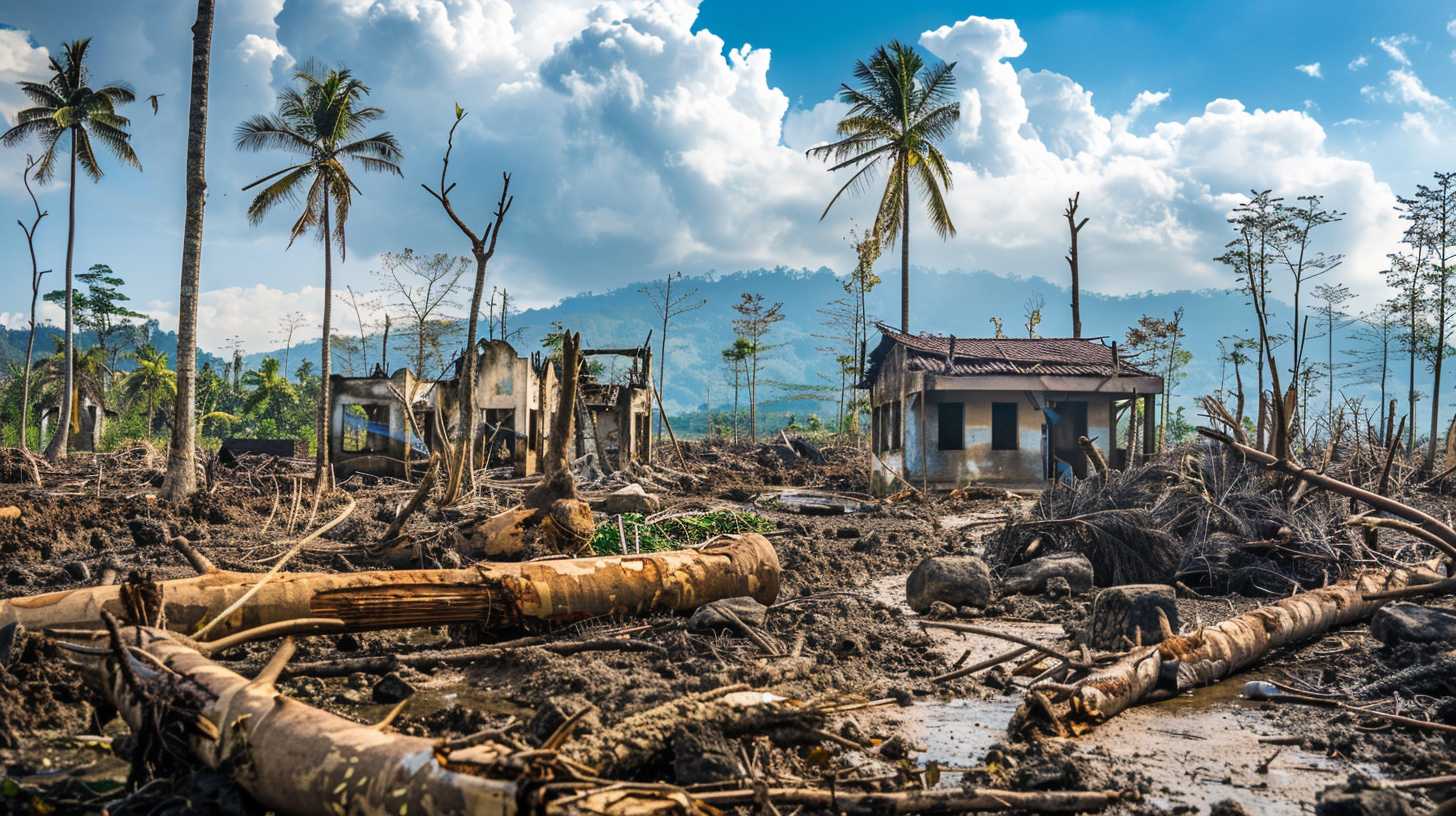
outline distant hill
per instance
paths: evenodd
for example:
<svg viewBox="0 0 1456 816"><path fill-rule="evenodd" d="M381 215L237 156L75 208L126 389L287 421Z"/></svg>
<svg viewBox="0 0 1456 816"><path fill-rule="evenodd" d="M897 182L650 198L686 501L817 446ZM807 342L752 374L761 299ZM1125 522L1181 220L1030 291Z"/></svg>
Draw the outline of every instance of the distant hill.
<svg viewBox="0 0 1456 816"><path fill-rule="evenodd" d="M671 414L689 414L711 402L715 411L732 402L732 386L719 354L732 340L732 306L744 292L758 292L771 302L782 302L785 317L769 340L780 345L766 359L760 380L791 384L826 382L833 365L826 341L814 335L827 333L819 309L844 294L840 280L830 270L776 268L708 276L686 281L707 304L675 321L670 330L665 401ZM1068 290L1038 277L1008 277L986 272L940 272L912 270L912 330L955 334L963 337L992 335L991 316L1002 317L1007 335L1023 335L1025 302L1039 296L1045 300L1040 336L1070 336ZM1194 399L1219 387L1220 372L1218 338L1252 328L1251 311L1240 294L1221 289L1113 296L1083 293L1084 335L1123 340L1128 326L1145 313L1168 318L1181 305L1193 360L1175 396L1175 404L1191 408ZM523 354L540 349L542 338L556 322L581 332L586 346L639 345L660 322L636 284L608 291L573 295L550 307L524 311L509 318L514 344ZM870 315L898 321L898 282L892 272L870 297ZM821 417L834 414L831 405L779 400L780 410L818 410ZM390 367L404 365L409 353L407 340L391 338ZM318 340L291 349L291 365L304 358L318 359ZM1354 345L1352 328L1337 334L1336 365ZM1349 372L1340 373L1340 387L1349 394L1366 393ZM795 389L760 386L764 399L784 397ZM1276 303L1275 325L1288 326L1287 307ZM1309 354L1322 362L1325 343L1310 342ZM378 361L379 338L371 340L370 365ZM248 363L254 365L273 351L248 356ZM1403 379L1398 384L1392 369L1392 389L1404 389ZM363 373L363 362L355 360L355 368Z"/></svg>
<svg viewBox="0 0 1456 816"><path fill-rule="evenodd" d="M28 333L27 329L0 328L0 367L23 363ZM161 330L155 321L149 321L146 327L146 340L167 356L169 363L175 366L177 346L176 332ZM63 338L63 331L60 327L44 324L38 328L34 353L36 361L53 353ZM209 361L219 370L224 360L204 350L198 349L198 366ZM90 332L79 332L76 339L78 348L87 348L95 345L95 335ZM117 359L117 370L130 372L135 366L135 362L123 353Z"/></svg>

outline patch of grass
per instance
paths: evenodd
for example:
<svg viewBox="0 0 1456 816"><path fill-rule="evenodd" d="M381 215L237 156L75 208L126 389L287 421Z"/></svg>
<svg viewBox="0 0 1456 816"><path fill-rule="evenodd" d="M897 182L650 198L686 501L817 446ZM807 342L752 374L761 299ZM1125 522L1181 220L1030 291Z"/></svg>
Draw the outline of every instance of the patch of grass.
<svg viewBox="0 0 1456 816"><path fill-rule="evenodd" d="M696 546L718 535L751 532L767 532L775 528L773 522L754 513L729 510L719 510L693 515L670 518L647 525L644 515L636 513L623 514L622 519L627 541L627 551L633 551L636 541L640 540L641 552L650 553ZM617 555L623 552L616 521L613 517L599 527L592 542L593 551L599 555Z"/></svg>

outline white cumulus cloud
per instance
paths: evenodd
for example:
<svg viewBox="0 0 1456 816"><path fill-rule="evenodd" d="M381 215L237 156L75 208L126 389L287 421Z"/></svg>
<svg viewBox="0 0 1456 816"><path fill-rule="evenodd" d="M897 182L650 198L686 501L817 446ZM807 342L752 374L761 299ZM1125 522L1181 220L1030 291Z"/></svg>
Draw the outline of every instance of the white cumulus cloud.
<svg viewBox="0 0 1456 816"><path fill-rule="evenodd" d="M1417 40L1414 36L1406 33L1402 33L1386 37L1379 37L1372 39L1372 43L1381 49L1389 58L1402 65L1409 66L1411 62L1406 50L1408 46L1415 44Z"/></svg>
<svg viewBox="0 0 1456 816"><path fill-rule="evenodd" d="M1323 78L1321 63L1317 61L1312 63L1296 65L1294 69L1312 78Z"/></svg>
<svg viewBox="0 0 1456 816"><path fill-rule="evenodd" d="M1366 55L1361 54L1350 61L1347 65L1347 69L1350 71L1358 71L1368 66L1369 61Z"/></svg>

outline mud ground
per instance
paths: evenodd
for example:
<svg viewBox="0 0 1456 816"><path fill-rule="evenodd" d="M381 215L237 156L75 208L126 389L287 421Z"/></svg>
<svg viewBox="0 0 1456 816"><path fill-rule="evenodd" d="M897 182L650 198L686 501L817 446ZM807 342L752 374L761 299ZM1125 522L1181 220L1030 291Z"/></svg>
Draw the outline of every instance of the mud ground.
<svg viewBox="0 0 1456 816"><path fill-rule="evenodd" d="M1117 813L1312 813L1320 793L1331 786L1456 773L1456 740L1318 708L1242 701L1236 693L1246 679L1267 678L1327 692L1345 691L1431 656L1417 651L1389 653L1360 624L1275 656L1255 670L1210 689L1130 711L1084 737L1031 744L1008 742L1006 727L1026 681L999 670L952 682L931 682L965 654L972 661L1007 648L996 640L920 628L904 602L904 577L926 555L977 553L980 536L1027 501L1015 496L921 500L911 495L862 513L821 517L786 511L763 496L789 487L862 492L862 469L852 451L828 450L829 463L815 466L754 450L690 447L688 467L661 468L666 510L732 507L758 512L772 521L784 584L763 631L779 648L772 654L739 633L690 634L683 618L589 622L552 634L564 641L622 633L661 647L659 652L592 652L562 656L539 648L514 649L467 667L286 679L284 693L361 722L378 721L404 696L409 700L393 727L402 732L450 738L516 722L527 735L543 738L568 714L590 704L603 724L691 692L742 682L798 699L893 702L835 717L831 728L844 742L778 746L765 737L745 738L727 763L709 763L699 742L645 763L641 777L693 785L742 784L733 772L884 790L965 782L1029 789L1106 788L1129 792ZM160 483L160 456L142 449L81 457L43 474L45 485L0 484L0 504L23 508L20 521L0 521L0 597L90 585L137 571L163 579L193 572L169 539L183 536L222 568L260 571L301 535L336 514L345 501L336 494L315 510L297 485L305 464L254 460L230 469L212 463L209 489L184 508L170 509L150 496ZM247 813L257 809L225 776L197 769L155 782L123 801L129 743L125 727L102 710L53 644L31 634L0 650L0 813L100 812ZM302 571L389 567L366 555L412 487L397 481L354 478L341 487L358 505L350 517L289 565ZM296 662L393 655L478 641L469 627L301 638ZM1014 597L974 615L977 623L1053 643L1086 619L1090 596ZM484 485L472 506L447 512L423 510L405 528L417 545L405 557L419 566L456 566L450 532L461 522L510 505L520 486ZM1260 599L1179 600L1184 623L1211 622L1253 607ZM1444 687L1408 693L1408 706L1456 725L1456 679ZM1397 793L1417 814L1456 794L1455 786ZM271 646L256 643L221 655L223 662L246 670L268 657Z"/></svg>

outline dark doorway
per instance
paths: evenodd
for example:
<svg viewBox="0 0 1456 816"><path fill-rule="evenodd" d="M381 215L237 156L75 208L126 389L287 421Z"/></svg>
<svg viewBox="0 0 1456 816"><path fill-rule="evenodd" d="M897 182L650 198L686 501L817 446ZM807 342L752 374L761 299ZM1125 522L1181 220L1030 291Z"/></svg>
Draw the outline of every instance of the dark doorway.
<svg viewBox="0 0 1456 816"><path fill-rule="evenodd" d="M1088 434L1087 402L1083 401L1065 401L1049 404L1050 440L1054 459L1066 462L1078 478L1085 478L1087 474L1087 463L1085 455L1077 443L1078 438ZM1055 475L1055 460L1052 467Z"/></svg>

